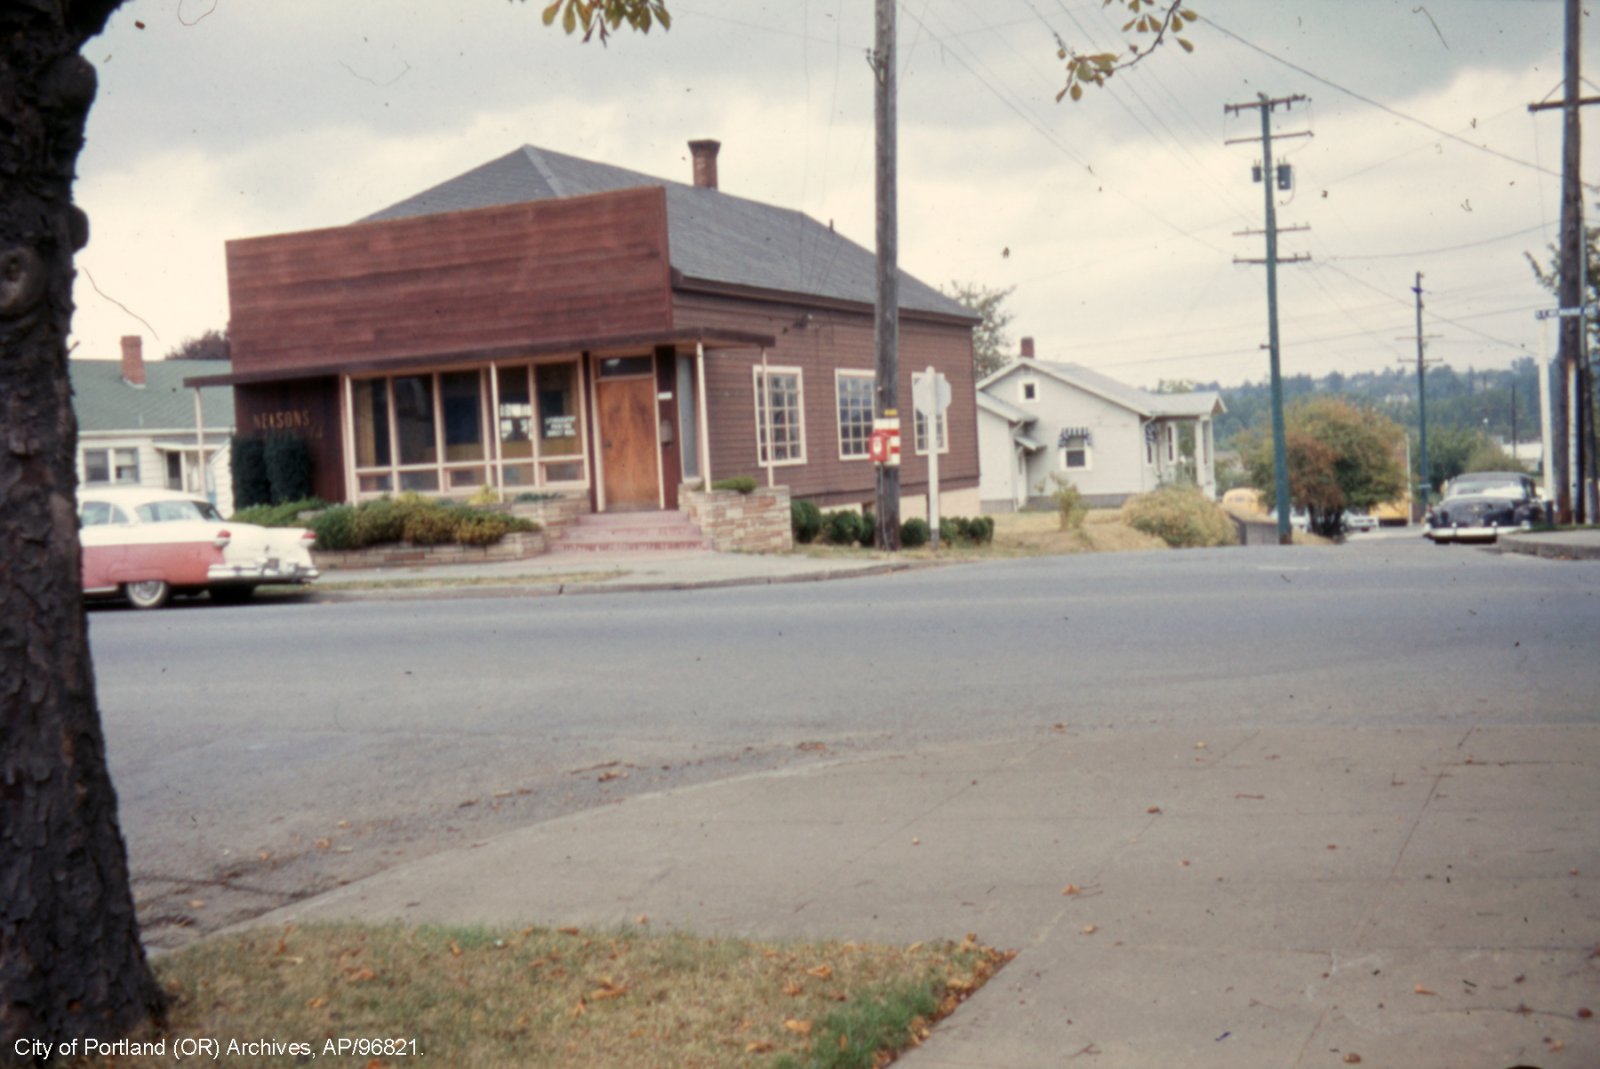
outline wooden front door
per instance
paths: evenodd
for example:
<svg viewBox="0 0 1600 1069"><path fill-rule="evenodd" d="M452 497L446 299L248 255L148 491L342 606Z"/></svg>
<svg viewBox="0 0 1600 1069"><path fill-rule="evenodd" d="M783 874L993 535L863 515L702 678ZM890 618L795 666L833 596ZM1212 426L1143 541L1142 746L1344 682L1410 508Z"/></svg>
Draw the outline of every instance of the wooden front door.
<svg viewBox="0 0 1600 1069"><path fill-rule="evenodd" d="M653 375L614 378L601 377L598 382L598 428L601 441L605 505L606 510L659 509L657 426L655 416L655 385Z"/></svg>

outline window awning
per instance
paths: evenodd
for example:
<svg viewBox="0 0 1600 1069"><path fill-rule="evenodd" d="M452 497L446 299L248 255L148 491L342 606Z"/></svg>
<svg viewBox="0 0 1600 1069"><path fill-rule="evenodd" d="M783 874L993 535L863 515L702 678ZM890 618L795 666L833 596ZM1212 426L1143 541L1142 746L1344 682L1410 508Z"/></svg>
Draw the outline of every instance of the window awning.
<svg viewBox="0 0 1600 1069"><path fill-rule="evenodd" d="M1087 446L1092 446L1091 429L1084 427L1064 427L1060 432L1058 440L1059 447L1067 448L1076 440Z"/></svg>

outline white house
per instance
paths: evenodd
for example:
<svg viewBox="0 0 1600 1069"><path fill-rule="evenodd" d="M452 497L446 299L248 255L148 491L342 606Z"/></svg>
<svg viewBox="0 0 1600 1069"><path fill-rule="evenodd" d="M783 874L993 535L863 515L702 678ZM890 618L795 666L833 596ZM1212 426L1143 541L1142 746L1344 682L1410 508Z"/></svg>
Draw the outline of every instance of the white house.
<svg viewBox="0 0 1600 1069"><path fill-rule="evenodd" d="M187 389L181 380L196 373L194 361L143 361L140 337L123 337L121 361L76 359L68 361L79 433L77 464L80 484L126 484L158 489L178 489L208 495L225 515L232 513L232 485L229 442L235 426L232 388Z"/></svg>
<svg viewBox="0 0 1600 1069"><path fill-rule="evenodd" d="M1135 388L1079 365L1036 360L1031 338L1024 338L1021 358L978 382L978 406L981 506L987 513L1010 512L1031 503L1048 504L1056 472L1071 480L1091 506L1110 507L1169 482L1190 481L1214 499L1216 491L1213 421L1226 409L1215 390L1166 395Z"/></svg>

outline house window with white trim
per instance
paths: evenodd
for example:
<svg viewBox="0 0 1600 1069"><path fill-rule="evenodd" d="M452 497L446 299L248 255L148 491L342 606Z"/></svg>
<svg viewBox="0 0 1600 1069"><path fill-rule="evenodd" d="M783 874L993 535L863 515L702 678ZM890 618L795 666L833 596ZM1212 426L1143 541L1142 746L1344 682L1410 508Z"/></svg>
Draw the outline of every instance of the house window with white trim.
<svg viewBox="0 0 1600 1069"><path fill-rule="evenodd" d="M85 483L113 483L138 484L140 480L138 453L137 448L136 447L83 449Z"/></svg>
<svg viewBox="0 0 1600 1069"><path fill-rule="evenodd" d="M839 435L839 454L841 459L866 459L869 454L869 440L873 427L874 392L875 380L873 373L835 370Z"/></svg>
<svg viewBox="0 0 1600 1069"><path fill-rule="evenodd" d="M1022 379L1019 383L1019 399L1025 403L1035 403L1038 399L1038 386L1036 380L1030 379Z"/></svg>
<svg viewBox="0 0 1600 1069"><path fill-rule="evenodd" d="M916 454L925 455L929 452L927 419L921 411L913 407L914 421L914 446ZM949 452L947 429L946 412L942 411L937 415L935 431L938 452L943 455ZM917 383L921 382L925 375L918 372L912 376L914 390Z"/></svg>
<svg viewBox="0 0 1600 1069"><path fill-rule="evenodd" d="M1090 433L1085 429L1071 428L1062 432L1059 441L1060 462L1063 469L1070 471L1086 471L1091 469L1092 461L1092 441Z"/></svg>
<svg viewBox="0 0 1600 1069"><path fill-rule="evenodd" d="M805 463L802 374L799 368L762 367L757 365L752 368L755 394L755 412L757 429L758 463L765 465L801 464Z"/></svg>

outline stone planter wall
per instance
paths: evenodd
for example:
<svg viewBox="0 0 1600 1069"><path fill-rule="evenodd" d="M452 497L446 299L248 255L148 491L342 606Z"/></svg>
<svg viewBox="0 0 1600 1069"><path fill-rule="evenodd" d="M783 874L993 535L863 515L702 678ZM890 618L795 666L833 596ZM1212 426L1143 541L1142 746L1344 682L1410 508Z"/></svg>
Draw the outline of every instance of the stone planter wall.
<svg viewBox="0 0 1600 1069"><path fill-rule="evenodd" d="M416 546L400 543L378 546L352 551L312 551L313 561L322 571L469 564L476 564L525 559L543 554L546 549L546 538L544 532L514 532L506 535L499 543L488 546L443 545L439 546Z"/></svg>
<svg viewBox="0 0 1600 1069"><path fill-rule="evenodd" d="M731 491L702 491L683 486L679 492L680 507L718 551L787 552L793 549L793 541L789 491L788 487L759 488L748 494Z"/></svg>

